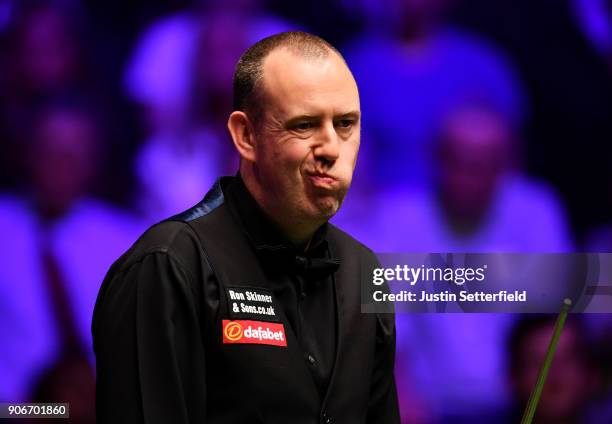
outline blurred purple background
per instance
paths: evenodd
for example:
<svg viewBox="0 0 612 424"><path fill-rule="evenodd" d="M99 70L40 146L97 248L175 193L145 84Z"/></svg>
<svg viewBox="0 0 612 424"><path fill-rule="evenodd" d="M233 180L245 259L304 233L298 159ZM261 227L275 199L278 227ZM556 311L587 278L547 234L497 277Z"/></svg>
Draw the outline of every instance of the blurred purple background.
<svg viewBox="0 0 612 424"><path fill-rule="evenodd" d="M206 0L60 1L0 0L0 235L0 401L71 401L71 422L93 423L95 385L90 330L91 315L99 286L108 267L147 227L198 202L218 175L236 173L238 162L224 124L231 109L231 77L240 52L259 39L282 30L301 29L319 34L343 51L360 87L363 117L362 148L351 193L334 222L378 252L436 251L441 252L612 252L612 0L324 0L284 2L279 0ZM517 422L543 357L552 326L550 318L506 315L398 315L397 380L403 419L406 423L462 423ZM537 423L612 423L612 320L606 315L570 318L537 415Z"/></svg>

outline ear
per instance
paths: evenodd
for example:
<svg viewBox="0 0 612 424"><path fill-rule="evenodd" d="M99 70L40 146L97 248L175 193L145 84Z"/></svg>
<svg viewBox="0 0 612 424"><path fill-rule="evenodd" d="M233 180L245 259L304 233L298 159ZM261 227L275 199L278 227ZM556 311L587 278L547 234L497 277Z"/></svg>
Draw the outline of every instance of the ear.
<svg viewBox="0 0 612 424"><path fill-rule="evenodd" d="M252 162L255 162L256 157L255 140L254 128L247 115L241 111L233 111L228 120L228 128L234 144L242 159Z"/></svg>

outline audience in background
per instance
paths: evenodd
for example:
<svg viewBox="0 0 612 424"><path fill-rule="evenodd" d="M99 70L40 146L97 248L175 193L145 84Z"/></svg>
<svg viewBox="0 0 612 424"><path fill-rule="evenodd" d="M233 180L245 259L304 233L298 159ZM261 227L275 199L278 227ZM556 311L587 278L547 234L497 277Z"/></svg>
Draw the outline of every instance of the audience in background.
<svg viewBox="0 0 612 424"><path fill-rule="evenodd" d="M15 146L9 142L15 138L15 122L27 121L31 115L31 111L38 101L63 90L88 86L88 61L85 57L84 47L81 43L84 37L75 21L70 15L49 2L25 2L21 4L12 3L5 13L14 12L14 19L8 22L3 52L2 93L0 100L0 146L15 155ZM3 180L4 185L18 183L18 174L10 155L2 155L0 162L0 176Z"/></svg>
<svg viewBox="0 0 612 424"><path fill-rule="evenodd" d="M488 104L468 100L441 119L437 142L432 145L436 175L430 189L400 188L383 191L375 201L380 205L379 214L373 221L377 225L356 227L348 229L379 252L564 252L572 251L572 243L562 205L551 189L522 175L519 166L519 135L510 122ZM427 314L423 315L401 314L396 317L398 325L398 357L407 362L402 367L404 375L397 375L398 381L411 381L434 413L444 423L470 422L487 411L493 413L508 401L502 373L505 337L514 317L503 314Z"/></svg>
<svg viewBox="0 0 612 424"><path fill-rule="evenodd" d="M387 0L379 5L389 16L390 25L383 28L372 28L346 46L347 59L359 84L362 107L364 139L363 149L371 166L367 171L380 187L426 185L431 177L432 163L428 155L441 116L454 106L453 102L467 96L478 97L493 104L510 121L519 122L525 107L522 88L511 62L499 47L485 39L453 26L444 17L451 2L447 0Z"/></svg>
<svg viewBox="0 0 612 424"><path fill-rule="evenodd" d="M529 173L544 178L561 191L567 205L576 239L582 239L592 227L608 221L612 213L612 202L605 192L610 173L610 158L612 154L612 90L612 75L609 56L606 52L606 39L611 20L609 0L546 0L534 2L530 0L498 0L494 2L479 0L461 0L462 9L457 20L503 44L515 60L530 99L530 113L526 134L526 162Z"/></svg>
<svg viewBox="0 0 612 424"><path fill-rule="evenodd" d="M107 149L114 155L112 172L103 173L104 184L100 184L101 190L113 200L120 200L128 195L130 184L130 155L135 135L129 110L118 91L109 71L103 53L106 47L93 43L97 35L91 32L89 18L79 1L25 0L16 2L4 11L9 19L6 32L2 35L2 48L0 52L0 64L4 64L0 79L0 148L9 154L0 155L0 187L16 187L21 181L21 175L12 158L18 155L21 131L30 125L34 112L40 103L67 92L77 92L89 98L105 112L104 120L112 118L117 126L108 129Z"/></svg>
<svg viewBox="0 0 612 424"><path fill-rule="evenodd" d="M30 400L32 393L54 390L74 394L77 403L81 400L93 405L93 397L84 399L80 396L93 395L93 368L84 365L92 363L90 322L100 282L110 265L135 239L144 228L127 214L90 195L95 182L98 169L111 163L105 159L103 125L88 102L68 97L51 100L39 106L28 127L21 127L20 149L23 168L24 186L15 194L6 193L0 196L0 232L5 240L0 247L0 373L0 400ZM57 372L58 368L71 372ZM45 388L36 389L39 383ZM83 387L78 392L73 387Z"/></svg>
<svg viewBox="0 0 612 424"><path fill-rule="evenodd" d="M443 251L466 252L491 251L499 252L554 251L572 251L572 242L562 204L553 190L544 183L527 178L520 170L520 136L504 116L485 103L468 101L442 117L437 142L432 147L436 175L431 189L416 189L408 187L385 190L379 199L385 207L379 220L383 226L381 233L369 235L368 240L376 248L392 251Z"/></svg>

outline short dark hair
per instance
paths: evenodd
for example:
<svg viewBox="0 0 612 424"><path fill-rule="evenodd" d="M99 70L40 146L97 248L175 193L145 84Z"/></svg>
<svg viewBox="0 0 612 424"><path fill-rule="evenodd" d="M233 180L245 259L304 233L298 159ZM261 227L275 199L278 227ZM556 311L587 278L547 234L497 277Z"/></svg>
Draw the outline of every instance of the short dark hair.
<svg viewBox="0 0 612 424"><path fill-rule="evenodd" d="M332 52L344 59L338 50L329 43L320 37L309 33L298 31L291 31L276 34L260 40L245 51L239 60L233 76L233 110L248 111L256 116L260 114L258 84L263 76L263 61L273 51L278 48L285 48L302 57L309 58L325 58Z"/></svg>

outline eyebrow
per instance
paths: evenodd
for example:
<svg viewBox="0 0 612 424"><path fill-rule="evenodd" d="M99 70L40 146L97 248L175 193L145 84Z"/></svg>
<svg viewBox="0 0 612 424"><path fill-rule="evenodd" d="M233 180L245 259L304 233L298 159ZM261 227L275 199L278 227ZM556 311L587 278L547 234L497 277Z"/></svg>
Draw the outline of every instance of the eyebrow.
<svg viewBox="0 0 612 424"><path fill-rule="evenodd" d="M286 122L287 125L298 122L303 121L307 121L320 120L322 116L318 115L312 115L304 114L289 118ZM349 118L360 119L360 112L356 110L355 111L351 111L335 115L334 114L334 119L343 118Z"/></svg>
<svg viewBox="0 0 612 424"><path fill-rule="evenodd" d="M311 115L303 114L305 115L300 115L292 117L291 117L285 122L290 123L301 121L315 120L320 119L320 116L316 115Z"/></svg>
<svg viewBox="0 0 612 424"><path fill-rule="evenodd" d="M351 111L341 114L335 116L334 118L350 118L359 119L360 117L360 111L354 110L356 111Z"/></svg>

